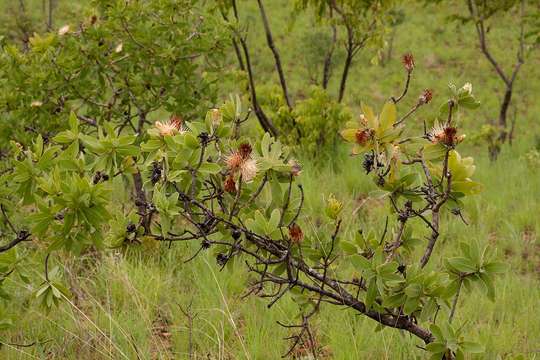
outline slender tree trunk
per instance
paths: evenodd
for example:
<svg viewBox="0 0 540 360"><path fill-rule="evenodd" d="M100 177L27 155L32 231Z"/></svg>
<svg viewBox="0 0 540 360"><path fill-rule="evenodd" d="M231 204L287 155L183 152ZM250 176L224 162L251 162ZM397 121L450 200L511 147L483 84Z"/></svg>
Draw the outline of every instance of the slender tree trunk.
<svg viewBox="0 0 540 360"><path fill-rule="evenodd" d="M513 90L513 83L510 83L506 88L502 103L501 104L499 116L499 125L501 129L499 140L504 144L507 139L508 132L507 129L507 115L508 111L511 101Z"/></svg>
<svg viewBox="0 0 540 360"><path fill-rule="evenodd" d="M278 74L284 98L289 109L292 109L292 104L290 99L288 90L283 70L280 56L277 48L275 45L272 34L269 24L267 16L263 5L262 0L257 0L266 36L267 44L272 51L275 62L276 69Z"/></svg>
<svg viewBox="0 0 540 360"><path fill-rule="evenodd" d="M237 42L235 39L232 39L232 42L235 52L239 65L239 68L243 71L247 70L245 68L245 67L241 53Z"/></svg>
<svg viewBox="0 0 540 360"><path fill-rule="evenodd" d="M335 24L332 24L332 42L328 51L325 58L324 64L322 85L324 89L327 89L328 85L331 75L331 71L333 54L335 49L335 45L337 40L337 29Z"/></svg>
<svg viewBox="0 0 540 360"><path fill-rule="evenodd" d="M240 38L240 42L243 50L248 77L249 83L251 102L253 106L253 109L261 125L266 132L268 132L275 137L277 137L278 133L277 129L271 121L266 115L263 110L258 103L255 84L249 55L249 51L245 40Z"/></svg>
<svg viewBox="0 0 540 360"><path fill-rule="evenodd" d="M48 14L47 27L48 30L52 30L53 24L53 16L54 4L54 0L49 0Z"/></svg>
<svg viewBox="0 0 540 360"><path fill-rule="evenodd" d="M352 44L349 44L347 48L347 54L342 74L339 91L338 102L342 102L344 96L346 85L347 80L352 62L354 54Z"/></svg>

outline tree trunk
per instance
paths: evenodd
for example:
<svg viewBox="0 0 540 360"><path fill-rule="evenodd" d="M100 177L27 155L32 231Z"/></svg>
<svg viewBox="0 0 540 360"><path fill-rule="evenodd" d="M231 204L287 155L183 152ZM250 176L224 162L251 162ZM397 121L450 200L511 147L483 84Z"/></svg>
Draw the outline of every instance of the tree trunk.
<svg viewBox="0 0 540 360"><path fill-rule="evenodd" d="M332 42L330 47L325 58L323 73L323 78L322 85L324 89L327 89L331 74L332 59L337 39L337 29L335 25L333 23L332 28Z"/></svg>
<svg viewBox="0 0 540 360"><path fill-rule="evenodd" d="M340 85L338 100L338 102L342 102L344 95L348 76L353 57L353 50L351 46L348 46L347 51L347 56L345 62L341 80Z"/></svg>
<svg viewBox="0 0 540 360"><path fill-rule="evenodd" d="M267 44L272 51L275 62L276 69L279 77L280 83L285 101L289 109L292 109L292 104L290 99L288 90L283 70L280 56L278 50L275 45L272 34L263 4L262 5L262 0L257 0L266 36Z"/></svg>
<svg viewBox="0 0 540 360"><path fill-rule="evenodd" d="M499 127L501 128L499 138L500 142L504 144L507 139L508 135L507 124L507 115L509 106L511 102L512 95L513 89L513 82L507 85L501 106L499 116Z"/></svg>

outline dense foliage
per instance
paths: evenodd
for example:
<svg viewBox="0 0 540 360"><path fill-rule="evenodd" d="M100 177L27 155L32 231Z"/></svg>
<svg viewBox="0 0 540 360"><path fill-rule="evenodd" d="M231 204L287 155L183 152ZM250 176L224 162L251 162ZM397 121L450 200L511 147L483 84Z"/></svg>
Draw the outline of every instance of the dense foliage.
<svg viewBox="0 0 540 360"><path fill-rule="evenodd" d="M224 33L220 31L219 20L192 1L153 1L149 2L95 1L93 9L83 21L62 26L58 31L35 35L29 39L29 48L27 52L12 44L6 44L2 47L0 74L3 90L0 96L0 110L3 115L0 121L0 131L4 145L9 138L21 141L27 140L26 135L41 133L45 136L65 127L67 114L74 111L78 118L90 126L95 126L108 120L139 133L157 110L181 114L187 118L201 114L215 101L213 85L219 76L213 71L218 70L223 49Z"/></svg>
<svg viewBox="0 0 540 360"><path fill-rule="evenodd" d="M364 103L356 113L342 104L348 72L354 56L368 42L381 45L394 1L300 1L298 9L314 8L318 18L345 29L346 57L338 94L334 100L324 83L295 98L289 93L261 0L257 1L281 86L257 90L247 47L247 29L241 27L235 1L208 3L188 0L114 1L95 0L85 21L31 36L26 49L4 42L0 60L3 91L0 97L0 147L3 151L0 179L1 238L0 255L0 297L10 302L16 290L7 279L22 280L28 299L35 298L46 312L55 311L73 297L61 265L66 258L78 259L84 254L110 252L129 257L128 249L151 243L169 247L178 242L193 242L196 250L186 255L188 263L204 252L212 252L219 269L242 269L251 275L247 293L267 299L269 308L287 295L299 306L296 322L281 325L293 332L288 356L301 344L313 344L311 323L323 306L343 307L375 321L377 330L396 328L411 336L410 344L426 351L432 359L463 359L466 353L483 353L483 347L464 333L465 323L453 323L464 293L479 287L490 300L495 298L494 277L505 269L493 250L474 239L460 243L448 237L455 254L435 256L446 228L442 224L453 219L467 223L462 211L470 196L480 194L484 186L473 179L476 168L472 157L464 156L462 124L479 105L470 83L449 86L447 98L440 103L433 122L416 115L420 108L432 107L433 93L429 88L418 94L408 109L404 104L416 68L412 54L404 55L405 82L400 95L387 97L379 112ZM343 199L329 194L323 215L307 212L301 167L295 156L316 157L322 152L335 156L335 134L351 145L351 154L378 190L371 194L384 204L384 229L362 229L352 216L344 216ZM241 70L247 73L249 106L245 110L238 95L217 106L224 51L230 42ZM0 331L16 326L16 314L0 311ZM243 130L256 116L265 132ZM316 359L321 349L306 345ZM526 160L533 162L537 157L533 152Z"/></svg>

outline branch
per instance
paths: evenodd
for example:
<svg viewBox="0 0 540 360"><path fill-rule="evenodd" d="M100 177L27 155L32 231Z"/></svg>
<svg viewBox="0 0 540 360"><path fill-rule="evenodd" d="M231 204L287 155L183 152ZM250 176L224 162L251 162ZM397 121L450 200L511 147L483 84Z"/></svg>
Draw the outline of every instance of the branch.
<svg viewBox="0 0 540 360"><path fill-rule="evenodd" d="M292 107L288 91L279 53L274 43L272 33L269 24L267 16L263 5L262 0L257 0L266 36L267 44L271 51L272 51L281 86L286 103L289 109L292 109Z"/></svg>

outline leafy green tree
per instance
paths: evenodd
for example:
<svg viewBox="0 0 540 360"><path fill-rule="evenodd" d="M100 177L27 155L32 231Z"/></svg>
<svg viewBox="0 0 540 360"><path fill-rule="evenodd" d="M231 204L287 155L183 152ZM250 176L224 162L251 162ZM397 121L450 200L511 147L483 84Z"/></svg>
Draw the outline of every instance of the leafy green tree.
<svg viewBox="0 0 540 360"><path fill-rule="evenodd" d="M478 39L480 50L495 71L497 75L504 84L504 94L500 104L498 117L494 124L483 128L482 135L488 143L488 149L491 160L496 160L501 150L501 146L507 141L512 141L515 122L509 123L508 118L508 111L510 107L513 95L514 86L520 70L532 51L536 49L540 43L540 25L539 20L540 14L536 2L529 2L525 0L496 0L492 1L472 0L465 0L468 14L454 16L461 21L473 23ZM519 32L516 37L517 48L516 59L510 70L505 70L493 53L488 44L488 31L493 26L499 26L501 16L509 12L516 12L519 20Z"/></svg>
<svg viewBox="0 0 540 360"><path fill-rule="evenodd" d="M205 112L215 100L215 82L219 77L220 60L225 39L220 26L222 21L200 3L188 0L132 2L94 0L86 18L82 22L62 25L58 31L33 35L29 40L29 47L26 51L8 43L3 44L0 56L3 92L0 96L0 131L3 140L11 138L24 143L30 134L42 134L45 141L59 129L66 128L65 116L72 111L86 126L95 127L107 121L114 122L118 135L127 129L140 134L153 117L163 111L181 114L187 119Z"/></svg>
<svg viewBox="0 0 540 360"><path fill-rule="evenodd" d="M252 51L248 37L248 27L240 15L241 3L234 0L218 0L222 14L233 34L232 44L241 70L247 74L249 95L252 108L263 129L274 136L278 136L289 145L301 144L301 149L317 147L320 143L319 139L336 136L337 132L329 133L322 116L307 116L301 105L306 102L316 103L320 107L336 108L335 102L340 103L344 100L346 85L354 59L362 49L368 45L375 47L382 47L387 28L392 16L391 11L397 2L392 0L348 0L344 1L324 0L299 0L294 3L296 11L310 11L319 22L330 25L331 33L325 54L320 61L323 69L321 88L328 92L328 85L334 68L336 68L334 53L337 44L342 43L346 54L340 79L338 93L335 100L330 96L322 96L320 91L310 91L311 99L305 101L297 98L290 88L281 55L272 30L272 18L268 16L263 0L256 0L267 45L274 61L276 75L279 80L279 87L265 87L266 90L271 89L272 93L265 92L260 85L256 85L257 75L252 65ZM266 104L279 105L280 109L264 107ZM344 35L339 37L340 29L344 29ZM341 125L336 123L336 130ZM326 104L320 102L325 100Z"/></svg>
<svg viewBox="0 0 540 360"><path fill-rule="evenodd" d="M406 56L407 83L401 96L389 98L379 114L364 104L361 117L349 122L341 135L353 145L352 154L364 156L362 166L372 176L380 197L388 200L388 224L382 232L366 231L349 236L343 230L343 207L338 198L329 197L324 220L316 231L309 231L310 216L305 213L301 169L285 147L268 133L256 139L243 137L238 130L246 117L236 97L216 109L211 109L203 119L183 120L173 113L169 121L157 121L143 132L129 126L118 132L118 125L125 121L121 113L95 112L95 126L91 126L74 111L52 115L69 126L50 137L47 143L40 134L28 146L12 142L12 154L6 172L1 175L0 200L5 232L10 237L0 248L1 296L9 299L11 290L4 280L17 275L33 285L33 296L49 311L71 296L62 279L61 267L55 266L60 252L79 254L87 249L128 248L150 240L171 246L175 242L193 241L198 247L188 260L205 251L212 251L219 267L244 266L247 271L257 275L249 291L270 299L269 308L284 296L291 296L299 306L298 324L282 324L295 332L289 353L310 333L310 321L325 304L349 308L377 323L378 329L389 327L403 330L422 343L433 359L462 359L465 352L481 352L482 348L452 324L460 294L474 286L484 289L490 298L495 297L493 277L505 268L493 259L493 254L474 241L456 247L456 256L445 258L443 267L431 260L442 231L441 222L451 215L459 216L466 197L480 192L483 187L472 179L475 169L472 158L461 156L456 149L463 140L455 113L478 106L469 86L450 89L450 98L443 103L438 121L431 130L417 135L407 126L417 109L430 103L432 95L429 89L420 94L413 108L399 113L396 105L405 96L414 66L412 56ZM28 251L42 258L44 266L40 282L25 274ZM1 313L0 326L7 327L13 323L8 314ZM415 231L414 223L426 225L423 231ZM427 242L418 239L426 233Z"/></svg>

